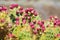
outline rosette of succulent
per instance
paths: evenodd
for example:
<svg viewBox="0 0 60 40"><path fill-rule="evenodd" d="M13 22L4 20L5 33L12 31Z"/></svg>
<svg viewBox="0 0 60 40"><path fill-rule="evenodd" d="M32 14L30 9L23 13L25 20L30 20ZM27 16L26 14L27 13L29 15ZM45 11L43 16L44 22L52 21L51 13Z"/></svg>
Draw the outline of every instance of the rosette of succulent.
<svg viewBox="0 0 60 40"><path fill-rule="evenodd" d="M8 32L7 25L7 14L8 16L7 11L7 7L3 6L0 6L0 40L4 40L4 38Z"/></svg>
<svg viewBox="0 0 60 40"><path fill-rule="evenodd" d="M31 34L34 40L40 40L40 38L42 34L43 32L44 34L45 29L44 20L40 20L36 21L37 20L30 22Z"/></svg>
<svg viewBox="0 0 60 40"><path fill-rule="evenodd" d="M38 34L39 35L40 32L39 31L40 30L40 26L37 24L38 20L40 21L41 20L40 15L38 15L38 12L34 8L27 8L25 9L25 14L24 14L24 17L25 17L26 21L28 22L26 24L27 25L27 30L29 30L29 31L31 34L33 40L39 39L37 38L35 39L36 35L33 34ZM38 31L38 33L37 32ZM28 25L27 24L28 24ZM38 26L38 27L37 27Z"/></svg>
<svg viewBox="0 0 60 40"><path fill-rule="evenodd" d="M4 39L9 32L10 32L10 28L12 27L11 23L12 24L10 20L10 19L9 15L7 11L7 7L5 6L0 6L0 40L4 40Z"/></svg>
<svg viewBox="0 0 60 40"><path fill-rule="evenodd" d="M15 25L11 28L12 34L14 34L15 36L18 37L18 40L20 40L19 38L21 37L19 35L22 35L20 34L21 31L26 30L26 26L25 23L26 23L26 20L25 17L24 17L25 11L24 11L23 7L19 6L18 4L12 4L10 5L10 10L9 11L10 14L9 15L10 16L10 19L12 23L12 25ZM29 32L28 35L29 35ZM28 24L27 25L28 25ZM25 33L25 32L24 32ZM24 34L25 35L25 34ZM31 37L30 38L31 38Z"/></svg>
<svg viewBox="0 0 60 40"><path fill-rule="evenodd" d="M37 22L39 22L41 19L37 12L34 8L26 8L26 9L23 9L24 8L18 5L18 4L12 4L12 5L10 5L10 13L9 16L10 16L11 21L13 23L14 26L12 27L12 33L21 40L20 38L23 37L24 39L21 39L24 40L25 38L23 36L20 37L19 35L22 35L20 34L21 32L26 33L27 32L27 34L23 34L23 35L27 35L28 34L28 35L32 35L28 37L28 36L24 36L30 39L26 39L26 40L30 40L31 39L31 36L32 36L33 33L34 31L34 34L36 34L38 30L40 30L40 26L39 26L40 24L39 23L37 24ZM41 22L43 26L44 22ZM44 27L42 31L44 31ZM38 28L37 25L39 26ZM23 32L24 30L25 32ZM39 34L40 32L38 32ZM34 28L35 27L35 29ZM38 21L39 20L39 21ZM36 27L35 27L36 26ZM37 29L36 28L37 28ZM36 30L35 30L36 29ZM38 39L38 38L37 39ZM33 40L34 40L34 39Z"/></svg>
<svg viewBox="0 0 60 40"><path fill-rule="evenodd" d="M49 16L51 17L47 20L42 20L40 17L40 16L37 11L33 8L27 8L25 9L17 4L11 4L10 7L9 11L7 13L7 8L4 6L0 6L0 40L60 40L60 18L59 20L57 16ZM9 14L8 15L8 13L9 13Z"/></svg>
<svg viewBox="0 0 60 40"><path fill-rule="evenodd" d="M9 23L7 24L8 26L7 27L8 27L8 34L6 35L5 40L18 40L17 36L15 35L20 34L18 32L20 32L21 29L20 28L21 25L20 25L20 21L21 21L20 18L21 16L19 16L19 12L20 12L20 10L23 10L23 8L18 5L18 4L11 4L10 7L9 7L10 9L8 11L9 12L8 17L6 21ZM16 31L16 34L15 34L15 31ZM19 12L18 11L19 11ZM17 31L16 30L17 30Z"/></svg>
<svg viewBox="0 0 60 40"><path fill-rule="evenodd" d="M49 20L44 23L46 24L44 24L46 28L44 33L42 35L40 39L41 40L60 40L60 34L59 36L60 32L60 18L59 20L57 16L50 16L50 19Z"/></svg>

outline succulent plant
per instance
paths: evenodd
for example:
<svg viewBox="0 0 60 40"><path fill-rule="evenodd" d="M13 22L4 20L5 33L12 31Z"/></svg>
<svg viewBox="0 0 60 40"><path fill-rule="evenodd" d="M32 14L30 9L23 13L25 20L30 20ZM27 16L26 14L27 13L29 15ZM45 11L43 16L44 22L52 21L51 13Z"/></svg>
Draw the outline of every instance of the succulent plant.
<svg viewBox="0 0 60 40"><path fill-rule="evenodd" d="M21 31L19 34L19 40L33 40L30 33L26 31Z"/></svg>
<svg viewBox="0 0 60 40"><path fill-rule="evenodd" d="M8 11L7 7L3 6L0 6L0 40L60 40L60 19L56 16L50 16L48 20L42 20L40 17L40 16L37 11L33 8L26 8L26 9L22 7L17 4L12 4L9 6L9 10Z"/></svg>

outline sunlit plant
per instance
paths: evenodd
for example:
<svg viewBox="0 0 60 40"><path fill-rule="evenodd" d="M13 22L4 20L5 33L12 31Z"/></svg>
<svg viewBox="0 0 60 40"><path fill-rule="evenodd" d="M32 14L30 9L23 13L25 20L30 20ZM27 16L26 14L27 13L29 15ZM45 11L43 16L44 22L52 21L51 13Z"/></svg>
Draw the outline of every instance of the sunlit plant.
<svg viewBox="0 0 60 40"><path fill-rule="evenodd" d="M40 17L39 13L33 8L24 8L20 6L17 4L12 4L9 6L9 10L8 11L7 7L3 6L0 6L0 40L60 40L60 19L56 16L50 16L48 20L42 20Z"/></svg>

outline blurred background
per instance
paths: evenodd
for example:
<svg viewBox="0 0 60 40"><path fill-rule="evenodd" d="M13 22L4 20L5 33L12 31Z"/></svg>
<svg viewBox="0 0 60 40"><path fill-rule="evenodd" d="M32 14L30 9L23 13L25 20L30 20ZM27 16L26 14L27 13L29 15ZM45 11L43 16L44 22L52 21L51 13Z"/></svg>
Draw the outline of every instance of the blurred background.
<svg viewBox="0 0 60 40"><path fill-rule="evenodd" d="M19 4L19 5L24 7L25 8L31 7L35 8L43 19L47 19L50 15L58 16L60 19L60 0L0 0L0 5L4 5L8 7L9 5L15 3Z"/></svg>

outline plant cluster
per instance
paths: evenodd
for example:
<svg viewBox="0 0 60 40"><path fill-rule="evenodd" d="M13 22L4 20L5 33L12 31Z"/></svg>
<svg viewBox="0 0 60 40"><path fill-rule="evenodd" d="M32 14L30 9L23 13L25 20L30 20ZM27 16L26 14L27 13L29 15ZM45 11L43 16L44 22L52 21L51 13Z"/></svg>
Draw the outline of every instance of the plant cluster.
<svg viewBox="0 0 60 40"><path fill-rule="evenodd" d="M33 8L24 8L20 6L17 4L12 4L9 6L9 10L8 8L4 6L0 6L0 40L60 40L60 19L56 16L49 16L51 17L47 20L42 20L38 12Z"/></svg>

